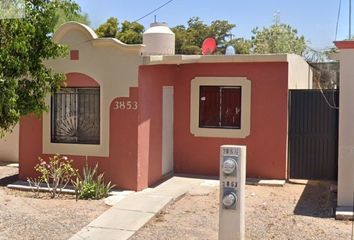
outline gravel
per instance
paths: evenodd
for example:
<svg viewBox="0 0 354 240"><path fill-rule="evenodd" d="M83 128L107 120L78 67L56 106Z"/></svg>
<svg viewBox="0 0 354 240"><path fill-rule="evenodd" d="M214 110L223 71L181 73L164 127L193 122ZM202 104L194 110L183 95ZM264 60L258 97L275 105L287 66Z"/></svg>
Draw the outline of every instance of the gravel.
<svg viewBox="0 0 354 240"><path fill-rule="evenodd" d="M32 192L26 192L15 190L11 190L4 187L0 187L0 240L28 240L32 239L34 240L49 239L53 240L60 239L68 239L82 228L109 208L100 200L80 200L76 202L73 196L67 195L63 195L58 199L50 199L47 193L41 193L39 198L34 198Z"/></svg>
<svg viewBox="0 0 354 240"><path fill-rule="evenodd" d="M352 239L352 221L336 221L334 218L334 213L336 194L330 191L331 182L319 182L311 181L307 185L287 184L284 187L246 186L246 239L260 239L299 240L316 239L320 240L331 239L329 240ZM163 240L184 239L192 240L195 239L218 239L218 222L219 204L218 206L219 195L218 188L214 188L209 194L197 195L188 194L183 198L176 202L154 218L131 238L133 240L165 239Z"/></svg>

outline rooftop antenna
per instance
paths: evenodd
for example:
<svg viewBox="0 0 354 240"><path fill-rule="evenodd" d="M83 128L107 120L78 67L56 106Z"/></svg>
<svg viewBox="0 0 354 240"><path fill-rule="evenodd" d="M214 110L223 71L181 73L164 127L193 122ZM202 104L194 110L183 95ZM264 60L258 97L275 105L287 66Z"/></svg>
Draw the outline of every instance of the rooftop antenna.
<svg viewBox="0 0 354 240"><path fill-rule="evenodd" d="M230 41L233 40L234 34L231 33L226 36L228 36Z"/></svg>
<svg viewBox="0 0 354 240"><path fill-rule="evenodd" d="M274 12L273 17L273 21L275 25L279 25L280 23L280 11L278 10Z"/></svg>
<svg viewBox="0 0 354 240"><path fill-rule="evenodd" d="M156 17L157 19L157 15L154 15L154 23L156 23L157 22Z"/></svg>

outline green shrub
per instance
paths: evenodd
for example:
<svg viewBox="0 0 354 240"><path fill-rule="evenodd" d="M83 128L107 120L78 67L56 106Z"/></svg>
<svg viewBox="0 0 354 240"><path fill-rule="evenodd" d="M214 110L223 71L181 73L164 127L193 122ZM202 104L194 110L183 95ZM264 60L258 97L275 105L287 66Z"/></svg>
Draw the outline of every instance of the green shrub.
<svg viewBox="0 0 354 240"><path fill-rule="evenodd" d="M104 177L104 173L97 175L98 164L96 164L94 168L90 168L87 163L86 163L83 169L83 178L79 175L78 175L76 180L73 184L75 188L76 198L77 199L100 199L108 196L109 192L115 185L112 185L111 182L105 183Z"/></svg>

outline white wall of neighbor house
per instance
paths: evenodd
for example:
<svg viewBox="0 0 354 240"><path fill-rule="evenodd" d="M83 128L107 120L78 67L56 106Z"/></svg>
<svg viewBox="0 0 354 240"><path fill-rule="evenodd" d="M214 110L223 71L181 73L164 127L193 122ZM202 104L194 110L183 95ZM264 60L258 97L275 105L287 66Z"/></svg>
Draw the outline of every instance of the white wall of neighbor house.
<svg viewBox="0 0 354 240"><path fill-rule="evenodd" d="M333 56L333 58L340 61L340 97L339 120L339 137L338 160L338 199L337 203L338 207L353 207L354 179L354 109L353 105L354 101L354 70L353 66L354 62L354 49L340 49L339 53Z"/></svg>
<svg viewBox="0 0 354 240"><path fill-rule="evenodd" d="M4 137L0 139L0 161L11 162L18 162L19 156L19 125L16 125L13 130L12 132L8 133Z"/></svg>
<svg viewBox="0 0 354 240"><path fill-rule="evenodd" d="M312 79L313 73L310 66L305 60L304 58L298 55L293 54L287 54L289 67L288 72L288 88L291 89L312 89L313 87L313 81Z"/></svg>

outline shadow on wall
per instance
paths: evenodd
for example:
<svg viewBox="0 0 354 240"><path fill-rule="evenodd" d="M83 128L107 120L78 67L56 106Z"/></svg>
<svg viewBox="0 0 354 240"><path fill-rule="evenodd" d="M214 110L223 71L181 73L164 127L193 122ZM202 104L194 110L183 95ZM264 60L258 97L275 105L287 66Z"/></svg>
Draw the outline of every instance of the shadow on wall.
<svg viewBox="0 0 354 240"><path fill-rule="evenodd" d="M321 218L333 218L335 213L336 201L336 192L331 191L331 186L334 185L334 182L328 181L309 181L306 186L294 210L294 214L297 215L307 216Z"/></svg>

